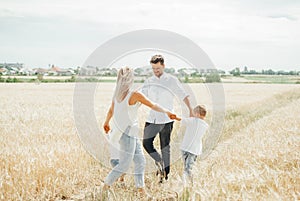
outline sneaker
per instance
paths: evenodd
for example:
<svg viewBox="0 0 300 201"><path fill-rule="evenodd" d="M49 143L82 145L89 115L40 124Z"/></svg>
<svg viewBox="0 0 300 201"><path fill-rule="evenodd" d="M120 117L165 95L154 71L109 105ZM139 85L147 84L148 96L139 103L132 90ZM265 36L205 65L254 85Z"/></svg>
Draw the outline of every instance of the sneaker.
<svg viewBox="0 0 300 201"><path fill-rule="evenodd" d="M159 183L162 183L164 178L166 177L166 173L163 167L163 165L162 161L159 162L155 161L155 164L157 168L156 175L157 177L159 174L160 179Z"/></svg>
<svg viewBox="0 0 300 201"><path fill-rule="evenodd" d="M163 170L163 162L161 161L155 161L155 165L156 165L158 171L162 172Z"/></svg>
<svg viewBox="0 0 300 201"><path fill-rule="evenodd" d="M120 188L126 189L126 182L124 177L125 175L124 173L118 180L118 182L116 182L116 186L118 186Z"/></svg>

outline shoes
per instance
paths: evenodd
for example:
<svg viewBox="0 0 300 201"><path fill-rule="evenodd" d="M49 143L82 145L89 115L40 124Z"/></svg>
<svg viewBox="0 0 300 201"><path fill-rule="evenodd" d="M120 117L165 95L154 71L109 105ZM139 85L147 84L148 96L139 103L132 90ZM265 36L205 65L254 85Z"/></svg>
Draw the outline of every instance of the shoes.
<svg viewBox="0 0 300 201"><path fill-rule="evenodd" d="M157 170L161 172L162 170L163 172L163 162L161 161L155 161L155 164L157 168Z"/></svg>
<svg viewBox="0 0 300 201"><path fill-rule="evenodd" d="M168 177L167 176L163 166L163 162L161 160L160 162L156 161L155 160L155 164L157 168L156 175L157 177L159 174L159 183L163 183L163 179L166 178L166 181Z"/></svg>
<svg viewBox="0 0 300 201"><path fill-rule="evenodd" d="M126 182L124 177L125 175L124 173L118 180L118 182L116 182L116 186L120 188L126 189Z"/></svg>

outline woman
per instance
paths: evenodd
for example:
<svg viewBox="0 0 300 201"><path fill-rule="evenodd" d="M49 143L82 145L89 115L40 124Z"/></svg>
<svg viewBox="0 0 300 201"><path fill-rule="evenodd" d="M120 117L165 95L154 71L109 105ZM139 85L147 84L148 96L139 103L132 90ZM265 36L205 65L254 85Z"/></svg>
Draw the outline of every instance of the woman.
<svg viewBox="0 0 300 201"><path fill-rule="evenodd" d="M111 105L106 117L103 127L106 133L108 133L110 129L109 123L112 117L115 124L122 133L119 139L120 150L119 151L119 164L115 166L105 179L103 190L107 190L120 176L128 170L132 161L134 162L134 176L137 192L142 195L146 195L144 188L144 180L145 158L143 153L141 144L138 139L138 117L137 112L140 105L143 104L156 111L166 113L170 118L175 119L176 115L166 110L152 102L141 93L137 91L130 91L132 85L134 81L134 74L132 69L126 67L119 70L118 75L116 88Z"/></svg>

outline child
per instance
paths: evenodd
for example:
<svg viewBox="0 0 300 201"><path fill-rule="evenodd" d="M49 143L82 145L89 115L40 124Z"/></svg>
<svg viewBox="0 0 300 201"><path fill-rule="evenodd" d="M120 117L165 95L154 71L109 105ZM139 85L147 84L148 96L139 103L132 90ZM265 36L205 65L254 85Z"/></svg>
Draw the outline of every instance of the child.
<svg viewBox="0 0 300 201"><path fill-rule="evenodd" d="M187 179L189 179L193 185L193 182L192 169L198 155L202 154L202 138L208 128L208 124L204 121L204 119L206 115L206 109L204 105L198 105L193 109L194 115L194 117L184 118L182 119L178 118L178 120L181 120L182 125L186 125L186 129L182 143L180 148L182 152L182 154L184 165L183 181L185 188L187 185Z"/></svg>

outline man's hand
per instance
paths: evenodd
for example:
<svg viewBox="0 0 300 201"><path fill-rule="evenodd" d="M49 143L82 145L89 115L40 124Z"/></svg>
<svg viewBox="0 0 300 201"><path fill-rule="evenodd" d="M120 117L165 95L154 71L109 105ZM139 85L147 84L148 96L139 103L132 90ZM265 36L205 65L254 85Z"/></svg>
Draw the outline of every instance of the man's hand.
<svg viewBox="0 0 300 201"><path fill-rule="evenodd" d="M173 120L173 119L176 120L180 121L181 119L176 116L177 115L170 112L167 112L168 117Z"/></svg>

